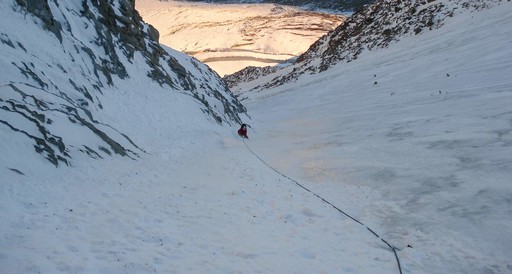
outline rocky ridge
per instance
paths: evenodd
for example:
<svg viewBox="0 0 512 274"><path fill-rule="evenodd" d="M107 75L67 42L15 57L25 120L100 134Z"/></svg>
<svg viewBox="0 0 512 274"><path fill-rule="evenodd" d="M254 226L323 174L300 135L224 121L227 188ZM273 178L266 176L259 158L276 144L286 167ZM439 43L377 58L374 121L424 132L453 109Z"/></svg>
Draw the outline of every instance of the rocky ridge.
<svg viewBox="0 0 512 274"><path fill-rule="evenodd" d="M135 82L146 77L159 84L162 90L181 93L189 95L194 98L203 112L215 122L232 124L241 122L239 115L246 110L234 97L216 73L194 59L164 48L159 43L159 34L153 27L143 22L135 7L134 0L124 0L108 1L88 0L64 2L53 0L15 0L2 2L0 8L8 14L13 25L0 27L0 45L4 54L0 59L4 71L0 91L0 128L5 136L16 136L33 144L34 150L54 165L70 165L74 153L83 153L93 158L102 158L109 155L119 155L136 159L144 150L113 125L102 122L101 115L105 110L102 102L104 95L113 91L119 83ZM81 132L74 136L71 131Z"/></svg>
<svg viewBox="0 0 512 274"><path fill-rule="evenodd" d="M357 11L335 30L322 37L316 42L290 66L284 67L269 67L263 68L249 67L231 75L223 77L230 88L236 93L240 93L239 85L244 85L244 92L251 91L259 91L281 85L288 82L294 81L302 75L320 73L341 62L349 62L357 59L361 53L378 48L386 48L391 42L399 41L402 37L410 35L417 35L422 32L442 27L444 20L455 15L462 10L477 10L508 1L496 0L455 0L451 1L423 0L408 0L404 1L392 0L380 0L371 5L365 6ZM247 84L256 79L264 79L262 84Z"/></svg>

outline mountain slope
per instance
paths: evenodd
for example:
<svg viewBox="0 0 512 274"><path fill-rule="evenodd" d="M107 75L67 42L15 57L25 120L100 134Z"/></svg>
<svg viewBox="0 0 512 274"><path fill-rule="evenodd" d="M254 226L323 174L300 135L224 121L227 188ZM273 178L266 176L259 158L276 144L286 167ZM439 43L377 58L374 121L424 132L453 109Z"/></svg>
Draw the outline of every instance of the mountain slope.
<svg viewBox="0 0 512 274"><path fill-rule="evenodd" d="M498 4L482 1L489 9L473 10L463 9L443 21L443 27L404 37L386 47L363 52L350 62L341 62L320 73L303 75L291 82L257 92L245 92L245 104L253 117L258 134L251 143L252 148L275 169L298 181L306 187L371 227L399 249L398 255L405 273L508 273L512 270L509 232L512 228L511 215L512 141L512 77L512 5L509 1ZM376 269L360 273L381 273ZM265 78L254 84L266 84Z"/></svg>
<svg viewBox="0 0 512 274"><path fill-rule="evenodd" d="M344 16L302 10L292 7L267 4L245 4L241 5L233 4L223 4L189 3L181 1L170 1L142 0L137 2L137 9L145 20L157 28L161 34L161 43L193 56L211 67L221 75L230 74L249 66L264 66L281 64L303 53L313 43L321 36L337 27L343 20Z"/></svg>
<svg viewBox="0 0 512 274"><path fill-rule="evenodd" d="M272 67L264 68L256 68L250 67L231 75L225 76L224 79L235 92L251 90L256 91L281 85L285 83L294 81L305 74L319 73L341 62L349 62L357 59L361 53L375 49L388 47L389 45L406 37L442 27L445 20L464 11L472 11L482 9L496 5L502 2L501 0L479 1L475 0L439 1L421 1L417 0L401 1L387 1L383 0L361 9L348 18L345 22L332 32L324 36L314 43L305 53L298 57L294 64L283 68ZM257 85L251 81L265 77L266 81L258 81Z"/></svg>
<svg viewBox="0 0 512 274"><path fill-rule="evenodd" d="M512 62L512 5L504 4L476 12L464 12L446 20L443 28L405 37L388 47L365 52L353 61L336 65L321 73L301 76L297 81L256 93L248 93L247 105L252 117L249 140L240 141L234 128L219 127L215 122L206 121L199 102L182 92L168 94L145 76L132 81L114 79L115 88L105 88L101 97L104 111L95 116L125 133L144 151L136 162L126 157L107 157L92 161L84 154L73 154L73 168L54 168L41 157L24 158L24 175L5 169L0 174L0 269L7 273L377 273L399 273L395 254L375 233L396 247L403 273L509 273L511 269L511 195L512 115L510 111ZM3 144L1 163L34 148L24 142L14 149ZM343 210L369 227L371 231L338 211L322 199ZM146 67L144 59L138 59L137 67L128 66L130 75L137 75L138 67ZM9 146L17 144L9 138ZM308 192L295 182L314 192Z"/></svg>
<svg viewBox="0 0 512 274"><path fill-rule="evenodd" d="M335 11L352 11L356 10L360 8L364 5L374 2L374 0L326 0L322 1L306 0L245 0L241 1L233 0L214 0L210 3L253 3L257 4L262 3L274 3L282 5L296 6L301 8L314 10L321 9L325 9ZM203 1L189 0L191 2L205 2Z"/></svg>
<svg viewBox="0 0 512 274"><path fill-rule="evenodd" d="M134 8L134 2L127 0L116 1L111 4L101 1L70 2L17 0L1 2L2 23L0 29L1 61L0 125L3 151L11 151L15 158L3 159L4 165L14 170L23 170L26 166L26 160L38 153L54 165L72 165L72 158L82 153L93 158L102 158L111 155L118 155L136 159L145 149L136 141L138 124L146 119L152 119L165 109L148 110L146 118L131 121L124 108L142 106L153 100L167 101L166 110L177 113L176 103L181 104L186 101L190 109L182 114L202 112L218 123L236 124L240 122L239 114L245 111L214 72L194 59L158 45L158 31L144 23ZM189 97L178 103L174 98ZM169 124L176 123L173 118Z"/></svg>

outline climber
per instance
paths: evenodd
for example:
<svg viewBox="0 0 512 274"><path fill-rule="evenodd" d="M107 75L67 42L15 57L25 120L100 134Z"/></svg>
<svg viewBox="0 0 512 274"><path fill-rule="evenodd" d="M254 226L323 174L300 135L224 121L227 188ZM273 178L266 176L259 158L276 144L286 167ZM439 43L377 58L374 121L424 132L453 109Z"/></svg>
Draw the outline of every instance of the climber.
<svg viewBox="0 0 512 274"><path fill-rule="evenodd" d="M247 129L248 125L246 124L242 124L240 129L238 131L238 135L242 137L243 138L244 138L248 139L247 133Z"/></svg>

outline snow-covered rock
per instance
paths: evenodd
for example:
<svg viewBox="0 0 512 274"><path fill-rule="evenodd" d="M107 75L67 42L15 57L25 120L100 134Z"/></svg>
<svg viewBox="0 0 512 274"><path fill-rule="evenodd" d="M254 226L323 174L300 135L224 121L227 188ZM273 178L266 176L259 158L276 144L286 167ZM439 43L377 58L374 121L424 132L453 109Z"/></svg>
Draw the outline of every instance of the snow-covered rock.
<svg viewBox="0 0 512 274"><path fill-rule="evenodd" d="M442 27L446 18L450 18L464 11L473 11L493 6L502 2L501 0L456 0L452 1L422 0L409 0L405 1L391 0L379 0L373 4L364 7L345 20L343 24L314 43L305 53L298 57L292 65L279 68L265 68L249 67L234 74L225 76L224 79L235 92L251 90L256 91L281 85L295 80L305 74L319 73L341 62L349 62L356 59L363 52L378 48L388 47L392 43L398 41L404 37L415 35L430 30ZM255 79L252 75L257 75L260 79L265 76L266 80L249 83Z"/></svg>
<svg viewBox="0 0 512 274"><path fill-rule="evenodd" d="M135 9L133 0L103 1L52 1L14 0L0 2L2 23L0 27L0 37L2 52L0 56L0 116L1 144L3 151L12 151L17 157L2 158L12 168L21 170L27 159L38 153L55 165L72 165L72 158L80 152L95 158L100 158L110 155L120 155L136 159L145 149L136 142L137 131L129 131L143 121L164 112L174 113L176 104L188 105L192 116L194 112L206 112L205 121L209 119L220 124L234 124L241 121L239 114L245 113L245 108L235 99L216 73L194 59L160 45L158 32L143 21ZM160 100L168 102L164 109L146 111L148 117L134 121L120 109L138 106L143 109L148 102ZM187 97L178 103L175 98ZM170 120L171 127L176 120Z"/></svg>
<svg viewBox="0 0 512 274"><path fill-rule="evenodd" d="M234 128L220 127L199 109L203 104L192 98L187 91L164 90L139 69L148 67L145 58L133 58L134 66L125 66L131 78L111 77L115 85L104 85L98 95L104 108L90 110L97 121L110 125L128 136L145 151L136 162L126 157L107 157L93 161L85 154L72 152L74 168L53 168L49 162L35 154L32 142L0 123L0 273L364 273L399 274L398 257L403 274L460 273L509 273L512 269L511 207L512 149L512 5L508 2L476 12L468 10L446 19L442 28L405 36L386 47L363 52L351 62L341 62L320 73L303 75L295 81L256 93L245 93L245 103L252 118L248 141L239 139ZM38 27L23 27L40 50L24 60L28 66L62 47ZM14 32L8 38L1 33L2 61L19 52L8 49L20 46ZM0 9L2 33L24 21ZM79 133L74 126L61 122L62 132ZM187 70L193 68L184 56L174 55ZM10 70L1 70L16 81L26 79ZM2 100L12 93L12 87L1 86ZM83 78L65 61L67 71L76 79ZM0 116L5 121L12 113L1 109ZM31 126L30 120L19 119L18 126ZM336 208L343 210L360 223L339 212ZM23 48L36 52L28 42ZM97 137L83 133L83 140ZM59 1L64 8L71 1ZM397 249L392 250L383 240ZM70 58L61 54L58 59Z"/></svg>

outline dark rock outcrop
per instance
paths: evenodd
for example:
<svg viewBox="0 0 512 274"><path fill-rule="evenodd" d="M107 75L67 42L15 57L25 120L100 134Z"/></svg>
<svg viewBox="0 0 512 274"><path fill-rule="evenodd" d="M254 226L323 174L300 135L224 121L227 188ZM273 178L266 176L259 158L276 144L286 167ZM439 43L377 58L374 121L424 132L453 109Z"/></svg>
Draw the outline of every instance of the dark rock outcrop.
<svg viewBox="0 0 512 274"><path fill-rule="evenodd" d="M9 69L10 75L3 75L0 97L0 127L33 143L34 150L56 166L70 165L73 154L80 151L93 158L101 158L108 155L118 155L136 159L144 150L113 125L102 123L99 115L104 111L103 96L115 89L116 84L134 78L149 78L171 93L187 94L196 99L203 112L215 122L221 124L235 124L241 121L239 115L247 110L240 104L217 74L193 58L182 56L178 58L169 50L162 47L158 42L159 34L153 27L143 22L135 7L134 0L116 0L112 1L88 0L65 2L54 0L16 0L11 3L3 3L2 8L9 8L15 13L22 13L25 19L19 27L23 32L25 27L32 31L39 26L37 37L42 37L47 33L40 45L45 54L38 56L38 49L30 33L19 36L9 32L0 33L0 45L9 50L12 60L1 64ZM81 132L82 137L72 136L67 131Z"/></svg>

